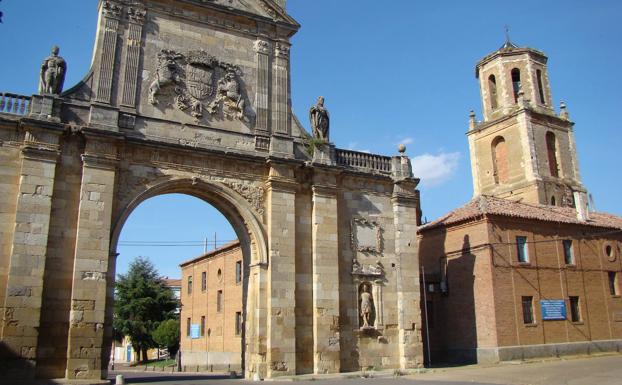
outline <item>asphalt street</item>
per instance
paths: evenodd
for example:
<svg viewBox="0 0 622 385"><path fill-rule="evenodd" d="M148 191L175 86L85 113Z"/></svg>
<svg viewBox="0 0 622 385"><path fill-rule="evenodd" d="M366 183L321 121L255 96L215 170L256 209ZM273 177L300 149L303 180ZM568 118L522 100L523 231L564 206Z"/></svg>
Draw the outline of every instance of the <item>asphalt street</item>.
<svg viewBox="0 0 622 385"><path fill-rule="evenodd" d="M371 384L377 385L489 385L493 384L500 385L622 385L622 354L582 358L560 359L533 362L505 363L499 365L455 367L429 369L422 373L403 377L349 378L313 379L312 384L329 385ZM239 379L232 379L223 375L207 374L136 372L124 371L125 384L161 385L224 385L255 384L256 382ZM115 375L122 372L111 372L109 378L114 385ZM263 381L264 383L283 384L284 381Z"/></svg>

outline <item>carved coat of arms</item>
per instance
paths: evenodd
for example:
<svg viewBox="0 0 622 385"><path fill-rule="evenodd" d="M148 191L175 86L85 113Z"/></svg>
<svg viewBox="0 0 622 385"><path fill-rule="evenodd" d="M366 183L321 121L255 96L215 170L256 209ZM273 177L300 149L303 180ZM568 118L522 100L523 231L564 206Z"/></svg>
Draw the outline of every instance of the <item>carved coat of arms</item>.
<svg viewBox="0 0 622 385"><path fill-rule="evenodd" d="M157 97L163 89L169 86L173 88L175 96L175 106L182 111L189 111L191 115L197 119L202 119L205 105L208 113L214 115L222 111L223 115L230 119L236 118L242 120L244 119L245 102L240 90L238 77L242 74L240 68L232 64L220 61L203 50L190 51L186 55L170 50L162 50L158 55L158 64L155 78L149 88L149 102L156 106L159 102Z"/></svg>

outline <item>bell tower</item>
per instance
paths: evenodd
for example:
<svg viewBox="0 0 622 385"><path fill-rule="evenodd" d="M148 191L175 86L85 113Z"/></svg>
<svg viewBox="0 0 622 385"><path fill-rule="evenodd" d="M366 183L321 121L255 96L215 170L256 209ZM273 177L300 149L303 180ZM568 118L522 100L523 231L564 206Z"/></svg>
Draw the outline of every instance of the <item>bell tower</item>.
<svg viewBox="0 0 622 385"><path fill-rule="evenodd" d="M483 58L476 66L476 77L479 81L482 102L483 122L476 121L474 112L470 116L470 125L468 133L474 190L474 195L490 195L525 202L561 206L586 207L586 191L581 181L577 159L573 129L574 123L570 121L565 104L561 103L559 115L554 111L547 69L547 57L543 52L530 48L517 46L508 39L499 49Z"/></svg>

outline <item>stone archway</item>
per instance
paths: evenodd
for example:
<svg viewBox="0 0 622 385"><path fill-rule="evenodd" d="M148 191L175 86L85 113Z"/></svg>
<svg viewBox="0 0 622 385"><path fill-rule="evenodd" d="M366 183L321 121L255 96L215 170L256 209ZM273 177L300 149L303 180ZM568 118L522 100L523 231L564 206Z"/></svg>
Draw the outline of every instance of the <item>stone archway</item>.
<svg viewBox="0 0 622 385"><path fill-rule="evenodd" d="M264 278L267 262L267 246L264 226L251 204L237 192L221 182L205 182L196 177L191 179L183 178L155 182L146 186L141 182L132 189L128 186L121 186L139 191L142 186L143 191L130 200L126 206L119 209L118 215L113 221L111 236L110 256L108 275L108 287L111 292L115 277L116 251L119 237L126 221L136 207L146 200L160 195L175 193L191 195L208 203L222 213L232 226L240 242L243 258L244 273L242 295L243 323L245 327L242 333L241 360L243 370L246 362L253 363L259 362L261 356L257 354L258 348L256 334L260 324L265 328L266 320L254 317L257 306L257 292L249 293L249 288L257 287ZM104 340L110 339L113 302L109 299L106 309L106 317L107 333ZM103 358L110 356L104 351ZM109 347L109 343L105 342L103 347Z"/></svg>
<svg viewBox="0 0 622 385"><path fill-rule="evenodd" d="M246 317L245 375L266 378L308 373L333 373L369 367L403 369L422 366L419 278L416 232L420 216L418 186L404 148L391 157L340 149L331 143L309 145L309 135L291 111L289 41L300 26L284 10L285 1L249 0L244 2L153 0L101 0L92 68L80 84L61 94L37 94L30 97L9 95L9 104L23 106L0 114L0 315L0 378L12 379L53 378L98 380L106 377L116 242L124 220L138 203L150 196L172 191L190 193L215 205L232 222L241 240L247 239L248 273ZM371 292L376 315L374 329L361 331L357 312L359 297L357 279L369 275L379 287Z"/></svg>

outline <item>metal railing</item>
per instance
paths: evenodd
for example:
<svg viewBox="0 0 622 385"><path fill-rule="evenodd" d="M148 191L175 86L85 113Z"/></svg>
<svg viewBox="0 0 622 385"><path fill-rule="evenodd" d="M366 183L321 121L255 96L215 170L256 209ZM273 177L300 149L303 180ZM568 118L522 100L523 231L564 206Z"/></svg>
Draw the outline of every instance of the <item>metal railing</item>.
<svg viewBox="0 0 622 385"><path fill-rule="evenodd" d="M372 154L348 150L336 149L336 156L337 164L342 166L367 170L374 170L382 173L386 173L390 174L392 169L391 162L391 157Z"/></svg>
<svg viewBox="0 0 622 385"><path fill-rule="evenodd" d="M20 95L9 93L0 93L0 113L12 114L17 115L25 115L29 112L31 97L29 96Z"/></svg>

